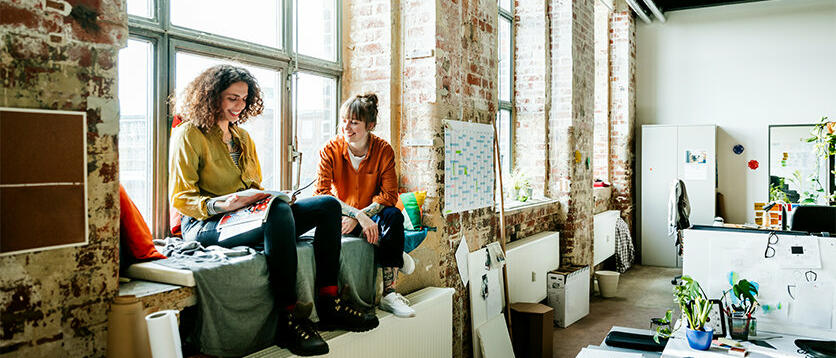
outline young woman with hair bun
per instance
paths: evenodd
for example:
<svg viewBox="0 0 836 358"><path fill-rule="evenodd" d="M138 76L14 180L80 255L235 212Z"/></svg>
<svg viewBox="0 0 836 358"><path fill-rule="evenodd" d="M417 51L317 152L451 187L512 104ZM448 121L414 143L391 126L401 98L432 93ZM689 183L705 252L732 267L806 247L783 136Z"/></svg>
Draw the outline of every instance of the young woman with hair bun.
<svg viewBox="0 0 836 358"><path fill-rule="evenodd" d="M377 124L378 99L374 92L351 97L343 103L340 110L341 134L326 144L320 152L320 160L316 195L332 195L340 200L342 207L342 233L361 236L378 248L378 260L382 266L384 290L380 308L399 317L412 317L416 314L405 297L396 292L396 281L399 269L408 274L414 267L411 257L403 252L404 244L404 216L395 206L398 199L398 181L396 176L394 151L389 143L371 133Z"/></svg>

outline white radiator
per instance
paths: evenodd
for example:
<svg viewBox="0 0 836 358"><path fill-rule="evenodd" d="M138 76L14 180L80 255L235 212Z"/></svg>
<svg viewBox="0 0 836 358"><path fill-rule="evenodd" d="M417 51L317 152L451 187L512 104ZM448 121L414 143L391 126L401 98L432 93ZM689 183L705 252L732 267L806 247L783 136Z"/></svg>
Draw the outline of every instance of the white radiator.
<svg viewBox="0 0 836 358"><path fill-rule="evenodd" d="M560 259L559 254L559 232L543 232L512 242L507 245L506 259L508 267L509 294L511 303L522 302L536 303L545 299L547 295L546 275L548 271L558 268Z"/></svg>
<svg viewBox="0 0 836 358"><path fill-rule="evenodd" d="M371 331L358 333L341 331L329 332L321 332L329 346L329 354L320 357L372 358L377 357L419 358L430 357L452 357L452 297L455 290L451 288L428 287L406 296L410 301L416 312L416 318L398 318L387 312L376 310L381 325ZM274 346L247 356L251 358L260 358L297 357L286 350Z"/></svg>

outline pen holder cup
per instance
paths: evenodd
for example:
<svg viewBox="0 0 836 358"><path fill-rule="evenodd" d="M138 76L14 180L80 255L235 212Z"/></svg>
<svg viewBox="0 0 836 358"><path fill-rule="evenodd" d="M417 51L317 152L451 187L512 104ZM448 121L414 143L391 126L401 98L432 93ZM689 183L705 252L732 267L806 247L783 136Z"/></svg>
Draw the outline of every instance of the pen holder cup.
<svg viewBox="0 0 836 358"><path fill-rule="evenodd" d="M732 339L739 340L743 341L748 340L750 324L752 319L745 314L736 312L732 314L729 318L730 335Z"/></svg>

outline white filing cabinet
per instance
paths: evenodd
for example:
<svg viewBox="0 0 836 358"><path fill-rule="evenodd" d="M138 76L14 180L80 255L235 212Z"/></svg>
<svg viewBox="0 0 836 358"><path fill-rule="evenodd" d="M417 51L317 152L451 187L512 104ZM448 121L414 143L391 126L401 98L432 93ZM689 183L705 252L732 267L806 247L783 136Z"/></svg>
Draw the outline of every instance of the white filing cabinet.
<svg viewBox="0 0 836 358"><path fill-rule="evenodd" d="M674 237L667 234L667 218L671 184L678 178L684 181L691 206L690 224L711 225L715 216L716 176L716 125L677 126L673 125L643 125L642 129L641 178L641 215L639 231L641 239L641 258L644 265L671 267L682 266L678 256ZM705 161L701 163L703 152Z"/></svg>
<svg viewBox="0 0 836 358"><path fill-rule="evenodd" d="M593 248L593 266L597 265L615 254L615 227L617 219L620 217L620 211L616 210L610 210L594 215L593 220L594 224L593 229L594 233Z"/></svg>

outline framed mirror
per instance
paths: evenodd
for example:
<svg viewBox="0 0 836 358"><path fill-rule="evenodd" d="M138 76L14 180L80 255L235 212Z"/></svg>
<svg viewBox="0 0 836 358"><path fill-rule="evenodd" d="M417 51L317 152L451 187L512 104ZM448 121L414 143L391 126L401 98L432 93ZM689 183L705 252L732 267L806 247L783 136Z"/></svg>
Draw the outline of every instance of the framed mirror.
<svg viewBox="0 0 836 358"><path fill-rule="evenodd" d="M768 164L769 182L769 201L781 201L806 205L828 205L827 198L832 189L830 170L831 161L826 158L818 158L815 149L815 143L807 142L807 138L812 137L811 130L815 125L769 125L769 160Z"/></svg>

